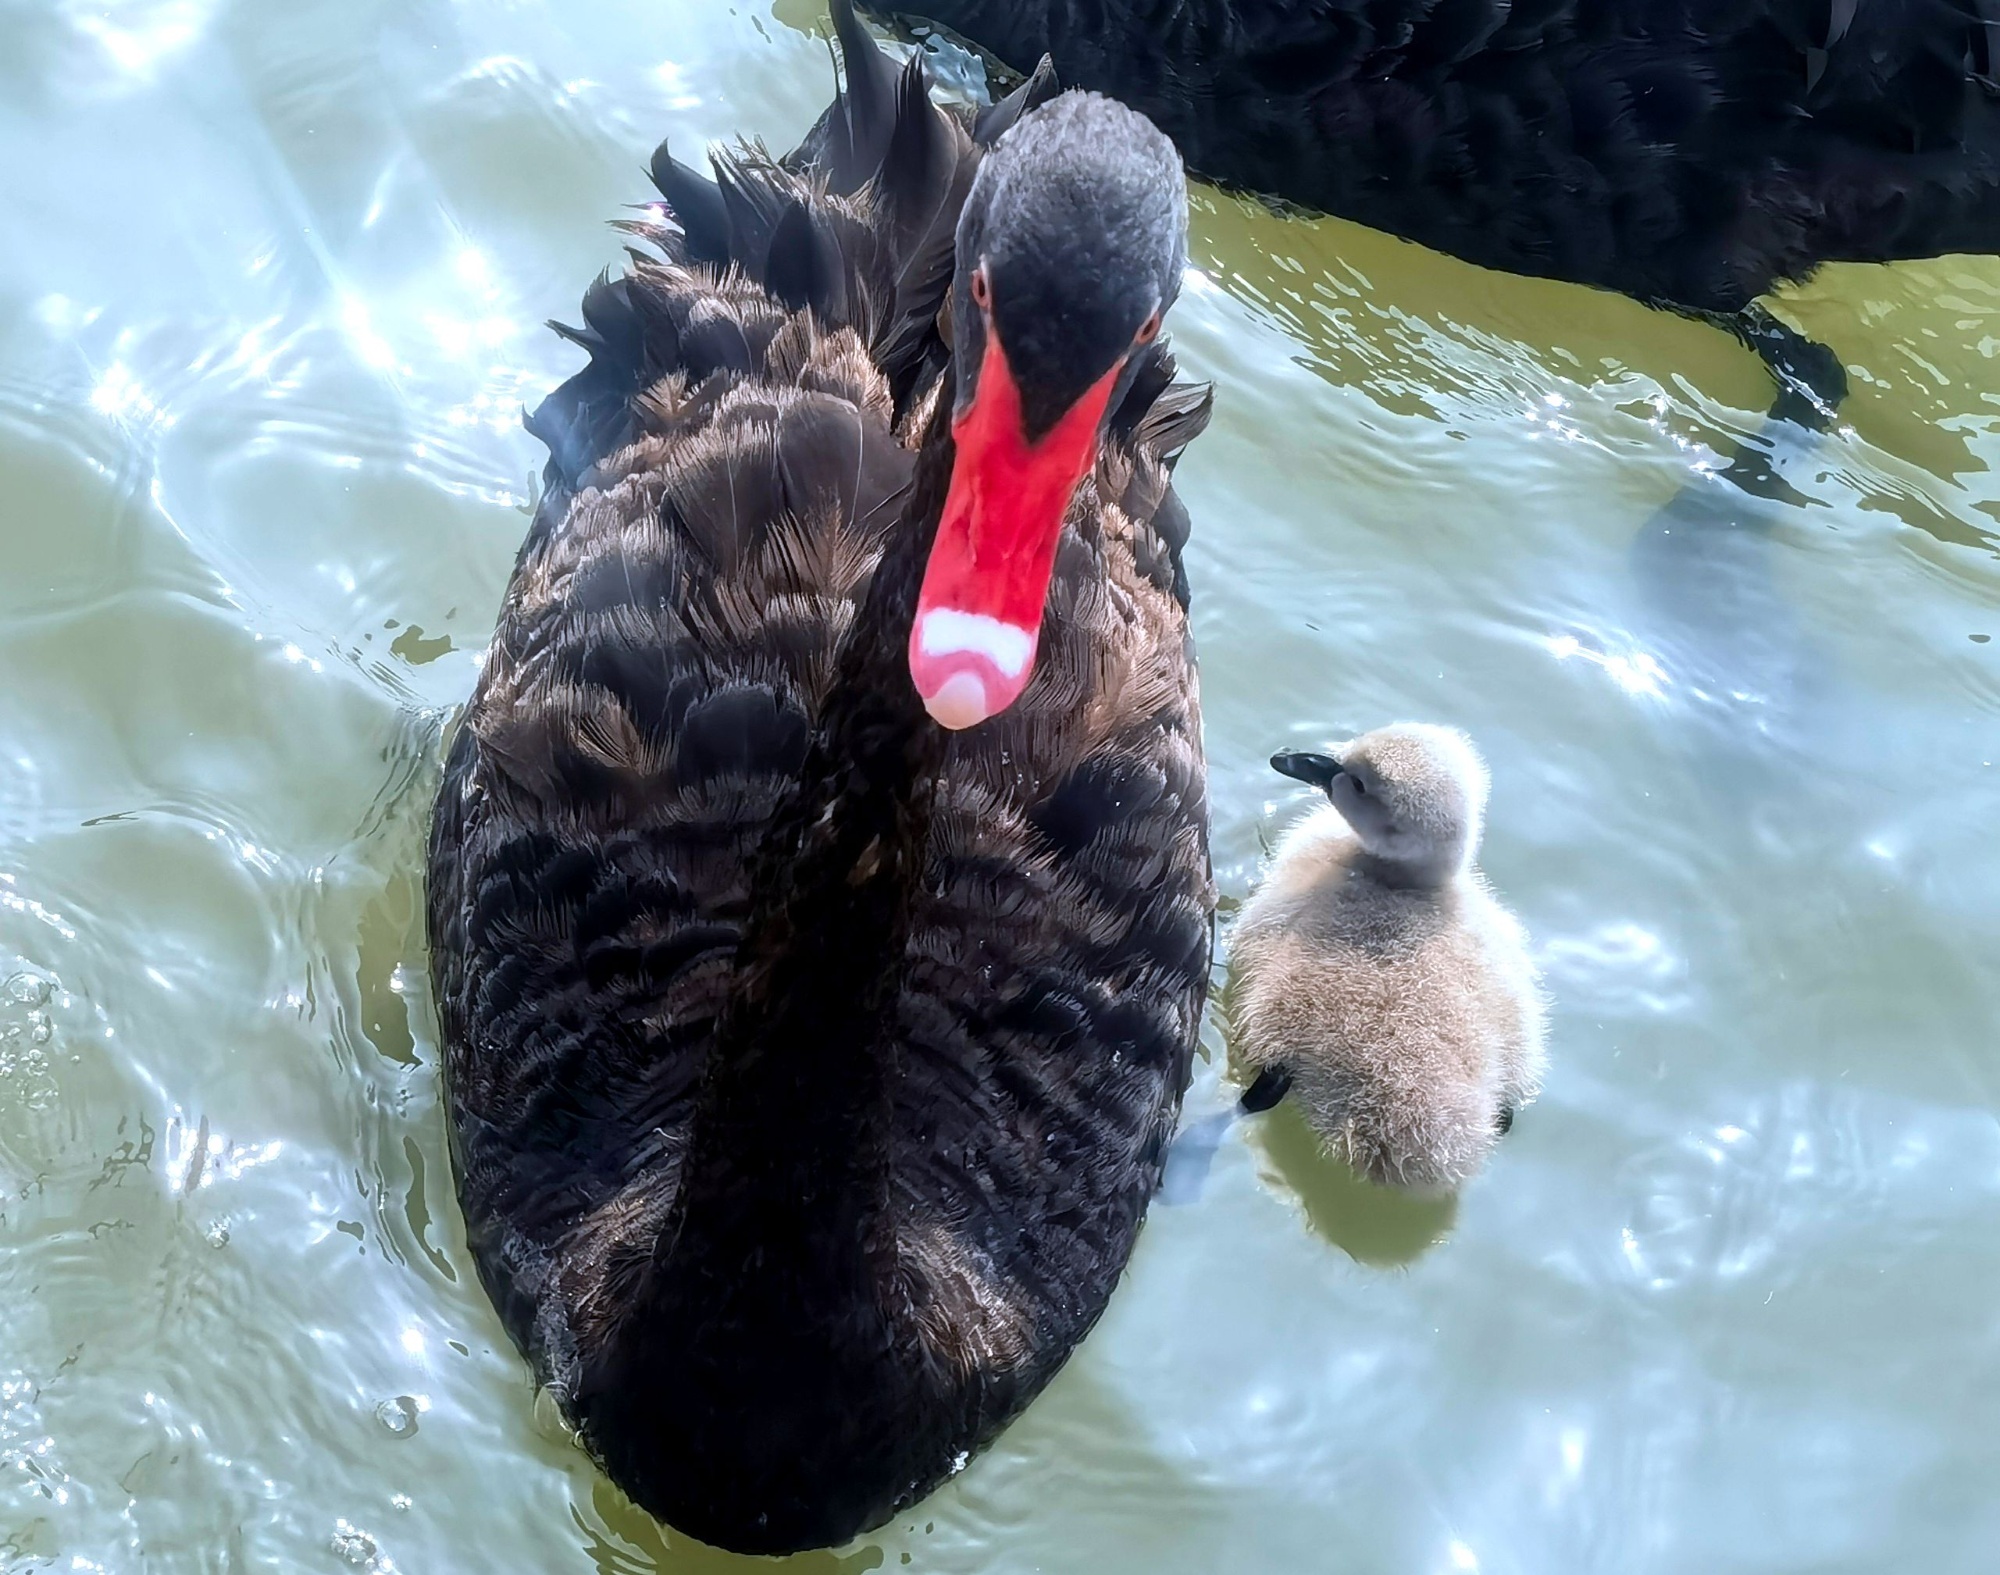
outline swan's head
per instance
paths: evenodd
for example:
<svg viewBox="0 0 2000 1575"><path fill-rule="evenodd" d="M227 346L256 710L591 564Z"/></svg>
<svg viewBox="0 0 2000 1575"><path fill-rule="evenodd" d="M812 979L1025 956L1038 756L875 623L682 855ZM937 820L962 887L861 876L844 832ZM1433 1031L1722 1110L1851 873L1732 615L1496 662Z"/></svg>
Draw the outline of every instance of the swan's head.
<svg viewBox="0 0 2000 1575"><path fill-rule="evenodd" d="M1489 774L1476 748L1463 732L1433 724L1400 723L1369 732L1327 753L1285 752L1271 757L1273 770L1320 788L1350 826L1366 852L1399 871L1413 884L1441 884L1463 871L1477 855L1489 789Z"/></svg>
<svg viewBox="0 0 2000 1575"><path fill-rule="evenodd" d="M1012 705L1029 683L1062 524L1072 496L1095 462L1106 423L1140 369L1178 290L1185 262L1186 197L1182 165L1170 142L1145 117L1095 94L1070 91L1024 117L980 164L958 225L952 306L955 344L954 470L908 647L912 676L928 710L946 728L969 728Z"/></svg>

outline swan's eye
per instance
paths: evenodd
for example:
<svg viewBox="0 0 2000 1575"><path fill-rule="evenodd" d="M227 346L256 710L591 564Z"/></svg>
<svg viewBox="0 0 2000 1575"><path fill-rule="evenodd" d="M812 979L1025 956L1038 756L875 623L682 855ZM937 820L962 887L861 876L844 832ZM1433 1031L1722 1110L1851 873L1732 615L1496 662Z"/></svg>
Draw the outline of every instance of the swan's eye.
<svg viewBox="0 0 2000 1575"><path fill-rule="evenodd" d="M1149 344L1157 337L1161 326L1161 312L1156 308L1135 334L1134 345L1143 346Z"/></svg>
<svg viewBox="0 0 2000 1575"><path fill-rule="evenodd" d="M990 286L983 268L973 270L970 282L970 290L973 301L983 311L991 308Z"/></svg>

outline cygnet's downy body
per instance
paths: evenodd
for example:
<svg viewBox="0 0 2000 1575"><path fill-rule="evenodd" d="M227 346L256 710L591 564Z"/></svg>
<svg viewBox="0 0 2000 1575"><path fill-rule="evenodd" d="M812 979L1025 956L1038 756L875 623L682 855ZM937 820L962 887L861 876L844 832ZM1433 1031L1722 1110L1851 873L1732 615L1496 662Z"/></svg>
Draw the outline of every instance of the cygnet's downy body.
<svg viewBox="0 0 2000 1575"><path fill-rule="evenodd" d="M1518 1107L1536 1094L1545 1064L1545 1006L1523 926L1495 897L1475 866L1488 791L1486 766L1465 734L1429 724L1397 724L1364 735L1329 754L1280 753L1272 768L1322 789L1330 800L1283 836L1267 879L1243 910L1233 944L1229 1015L1236 1058L1257 1073L1242 1105L1253 1112L1293 1096L1329 1151L1375 1181L1426 1191L1453 1190L1474 1174Z"/></svg>

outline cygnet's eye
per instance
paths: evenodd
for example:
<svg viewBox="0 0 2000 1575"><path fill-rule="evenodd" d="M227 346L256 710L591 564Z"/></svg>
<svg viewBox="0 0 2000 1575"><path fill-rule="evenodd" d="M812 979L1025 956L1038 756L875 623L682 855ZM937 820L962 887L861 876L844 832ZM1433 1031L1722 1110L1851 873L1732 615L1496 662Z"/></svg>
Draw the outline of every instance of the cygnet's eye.
<svg viewBox="0 0 2000 1575"><path fill-rule="evenodd" d="M1350 774L1350 778L1353 782L1357 793L1363 796L1367 796L1369 791L1365 780L1358 775Z"/></svg>

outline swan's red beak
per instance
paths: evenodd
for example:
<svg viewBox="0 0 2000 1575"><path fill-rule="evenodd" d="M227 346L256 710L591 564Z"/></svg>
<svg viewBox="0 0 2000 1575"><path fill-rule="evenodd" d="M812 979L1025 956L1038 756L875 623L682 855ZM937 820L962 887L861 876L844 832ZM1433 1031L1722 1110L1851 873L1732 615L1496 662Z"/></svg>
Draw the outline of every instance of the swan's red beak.
<svg viewBox="0 0 2000 1575"><path fill-rule="evenodd" d="M930 715L945 728L964 729L990 719L1017 700L1032 678L1036 649L1063 519L1076 488L1095 461L1103 416L1123 361L1111 367L1039 440L1028 440L1019 389L998 336L990 331L973 403L953 424L956 454L949 491L921 591L908 651L913 681Z"/></svg>

